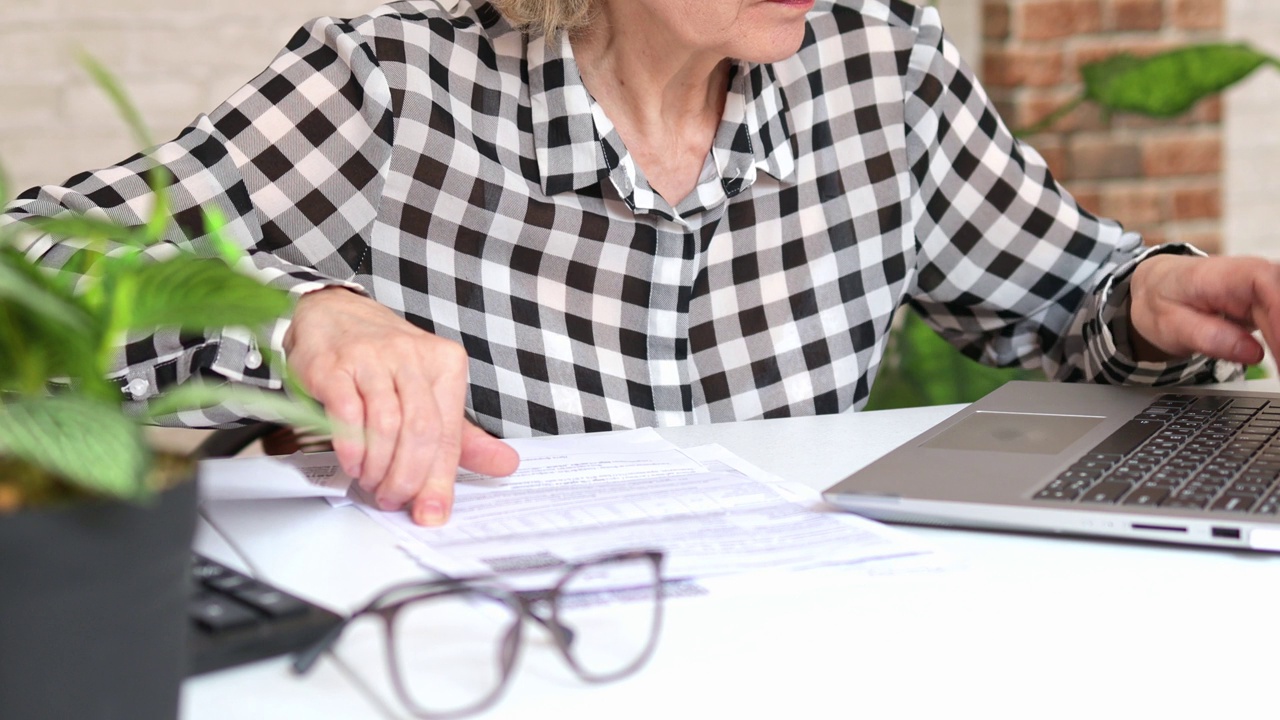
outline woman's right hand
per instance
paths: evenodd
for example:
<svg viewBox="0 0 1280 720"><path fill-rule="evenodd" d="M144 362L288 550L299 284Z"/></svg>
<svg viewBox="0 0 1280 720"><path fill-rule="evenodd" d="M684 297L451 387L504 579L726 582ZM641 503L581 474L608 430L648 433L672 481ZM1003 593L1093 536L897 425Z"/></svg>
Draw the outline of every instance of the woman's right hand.
<svg viewBox="0 0 1280 720"><path fill-rule="evenodd" d="M317 399L339 426L363 432L337 432L333 445L343 469L374 497L380 508L391 511L409 505L413 522L431 527L445 523L453 502L453 487L458 467L497 477L514 473L520 460L513 448L464 419L469 361L461 345L424 332L378 302L343 288L329 288L304 295L298 302L284 343L287 359L305 389Z"/></svg>

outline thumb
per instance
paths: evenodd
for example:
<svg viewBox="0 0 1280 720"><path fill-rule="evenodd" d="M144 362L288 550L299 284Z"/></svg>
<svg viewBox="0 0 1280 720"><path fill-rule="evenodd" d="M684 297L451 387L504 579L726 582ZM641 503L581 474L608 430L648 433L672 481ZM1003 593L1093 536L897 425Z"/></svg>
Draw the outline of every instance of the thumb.
<svg viewBox="0 0 1280 720"><path fill-rule="evenodd" d="M464 469L492 476L506 476L515 472L521 460L516 450L501 440L494 437L468 420L464 420L462 430L460 464Z"/></svg>

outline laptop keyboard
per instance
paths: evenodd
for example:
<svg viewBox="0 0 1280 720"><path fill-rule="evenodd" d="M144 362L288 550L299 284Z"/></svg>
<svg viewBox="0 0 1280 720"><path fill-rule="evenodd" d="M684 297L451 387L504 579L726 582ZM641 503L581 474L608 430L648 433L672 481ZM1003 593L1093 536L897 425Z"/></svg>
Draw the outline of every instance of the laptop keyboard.
<svg viewBox="0 0 1280 720"><path fill-rule="evenodd" d="M1035 499L1058 502L1199 509L1239 514L1280 515L1280 437L1280 406L1261 398L1210 395L1164 394L1034 495Z"/></svg>
<svg viewBox="0 0 1280 720"><path fill-rule="evenodd" d="M309 646L341 621L338 615L196 553L192 565L193 593L187 610L190 618L189 653L189 675L195 675L280 655Z"/></svg>

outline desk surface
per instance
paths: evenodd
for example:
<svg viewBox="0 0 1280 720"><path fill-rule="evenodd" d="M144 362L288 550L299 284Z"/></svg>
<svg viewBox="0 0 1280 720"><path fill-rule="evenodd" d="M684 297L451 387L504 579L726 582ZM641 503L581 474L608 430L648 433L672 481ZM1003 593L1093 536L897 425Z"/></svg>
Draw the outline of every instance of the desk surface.
<svg viewBox="0 0 1280 720"><path fill-rule="evenodd" d="M1274 712L1275 654L1280 638L1274 598L1280 586L1280 557L1239 552L969 531L912 528L954 559L957 569L942 573L852 580L824 571L759 592L726 592L670 601L660 644L651 664L634 677L604 687L581 684L550 649L528 646L506 695L484 718L780 717L911 718L978 715L1001 718L1100 717L1270 717ZM221 508L217 520L271 581L340 610L351 610L386 584L422 575L385 532L354 508L332 509L320 501L269 501ZM683 447L714 441L779 476L822 489L959 409L944 407L666 429L661 434ZM285 660L273 660L194 679L184 685L182 720L400 717L398 708L380 706L366 684L378 684L374 659L340 651L337 660L327 658L303 681L290 676ZM215 534L204 527L196 540L201 550L234 562Z"/></svg>

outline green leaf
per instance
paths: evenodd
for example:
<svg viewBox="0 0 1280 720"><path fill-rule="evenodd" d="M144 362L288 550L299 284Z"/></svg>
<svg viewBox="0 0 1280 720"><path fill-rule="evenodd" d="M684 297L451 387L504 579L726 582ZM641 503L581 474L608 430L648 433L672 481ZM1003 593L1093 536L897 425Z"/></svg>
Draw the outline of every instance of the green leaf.
<svg viewBox="0 0 1280 720"><path fill-rule="evenodd" d="M323 433L332 432L333 425L321 406L310 398L294 397L278 392L269 391L238 384L212 384L200 382L189 382L167 391L148 405L146 419L152 421L181 411L205 408L226 403L236 404L237 409L257 418L283 422L291 426Z"/></svg>
<svg viewBox="0 0 1280 720"><path fill-rule="evenodd" d="M1122 54L1082 66L1086 97L1110 111L1129 112L1163 118L1173 117L1185 112L1201 100L1228 88L1246 77L1263 64L1277 62L1272 58L1243 44L1205 44L1184 47L1142 59L1129 54Z"/></svg>
<svg viewBox="0 0 1280 720"><path fill-rule="evenodd" d="M141 147L146 148L154 147L154 143L140 113L129 99L122 86L114 76L92 56L86 53L80 53L79 60L81 65L94 81L107 95Z"/></svg>
<svg viewBox="0 0 1280 720"><path fill-rule="evenodd" d="M132 499L144 497L148 490L146 475L152 457L140 428L115 406L75 395L12 399L0 404L0 453L38 466L91 493L105 496Z"/></svg>
<svg viewBox="0 0 1280 720"><path fill-rule="evenodd" d="M80 306L75 298L57 286L55 279L33 266L14 249L0 249L0 390L33 393L42 392L52 378L75 377L85 378L87 392L107 397L102 390L106 384L94 362L96 345L100 332L91 315Z"/></svg>
<svg viewBox="0 0 1280 720"><path fill-rule="evenodd" d="M147 244L156 243L162 239L172 218L171 202L169 198L168 188L172 181L172 177L168 169L157 165L149 170L147 174L147 182L152 191L154 199L154 205L142 233L143 241Z"/></svg>
<svg viewBox="0 0 1280 720"><path fill-rule="evenodd" d="M55 217L33 218L24 222L39 230L60 238L84 240L121 242L136 247L143 247L147 244L138 230L109 221L78 215L63 215Z"/></svg>
<svg viewBox="0 0 1280 720"><path fill-rule="evenodd" d="M37 268L33 267L17 251L6 249L0 251L0 302L7 302L19 306L50 323L59 324L69 332L87 334L91 332L91 318L70 297L59 292L48 284Z"/></svg>
<svg viewBox="0 0 1280 720"><path fill-rule="evenodd" d="M225 215L215 207L204 210L203 217L206 232L217 255L228 265L233 267L247 256L246 251L227 236L226 227L227 223Z"/></svg>
<svg viewBox="0 0 1280 720"><path fill-rule="evenodd" d="M117 278L113 285L118 292L111 302L124 316L117 329L135 329L147 331L167 327L195 331L232 326L255 326L273 321L288 312L293 300L285 291L269 287L229 267L222 260L190 257L184 255L131 270L128 277Z"/></svg>

